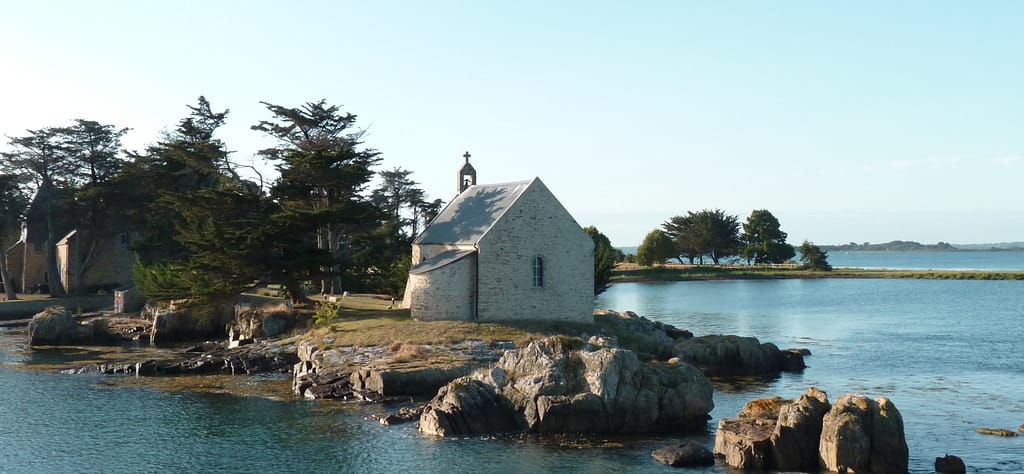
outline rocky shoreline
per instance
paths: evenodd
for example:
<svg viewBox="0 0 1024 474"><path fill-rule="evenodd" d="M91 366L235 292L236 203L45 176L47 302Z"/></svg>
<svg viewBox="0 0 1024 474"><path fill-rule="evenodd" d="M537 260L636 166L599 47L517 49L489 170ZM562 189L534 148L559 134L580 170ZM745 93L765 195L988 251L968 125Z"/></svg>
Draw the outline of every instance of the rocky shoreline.
<svg viewBox="0 0 1024 474"><path fill-rule="evenodd" d="M330 333L306 332L301 316L278 309L238 307L223 329L230 337L198 344L174 346L156 356L146 351L131 351L125 359L74 364L59 370L66 374L92 373L144 377L198 375L291 374L293 394L300 398L379 402L400 401L415 404L374 418L386 425L417 421L420 433L437 437L514 433L677 434L706 428L713 404L710 377L769 375L804 369L805 349L782 349L751 337L713 335L697 337L686 331L627 312L597 310L592 334L538 335L525 344L512 341L464 340L433 344L392 343L373 345L343 345ZM830 405L825 393L813 388L797 400L765 399L752 401L736 418L719 420L713 457L732 467L746 469L906 472L906 446L899 412L890 401L849 394ZM34 316L26 331L32 347L168 343L156 335L174 326L177 341L190 330L165 312L141 317L99 314L76 318L66 310L54 308ZM656 451L655 459L674 466L706 465L709 454L705 448L683 445ZM941 462L956 467L955 456L948 456Z"/></svg>

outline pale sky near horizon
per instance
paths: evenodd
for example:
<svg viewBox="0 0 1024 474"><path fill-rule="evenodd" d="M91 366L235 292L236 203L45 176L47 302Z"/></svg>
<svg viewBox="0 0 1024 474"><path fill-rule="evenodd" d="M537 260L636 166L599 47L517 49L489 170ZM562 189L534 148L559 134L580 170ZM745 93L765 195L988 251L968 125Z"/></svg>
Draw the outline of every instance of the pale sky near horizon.
<svg viewBox="0 0 1024 474"><path fill-rule="evenodd" d="M821 244L899 240L964 243L1024 241L1024 93L1024 2L961 2L740 2L230 1L0 1L0 135L20 136L28 129L62 125L81 117L132 129L124 143L139 151L177 123L200 94L231 114L220 136L243 164L270 142L248 127L269 116L260 100L291 107L323 98L359 116L367 145L382 152L381 169L408 168L431 198L452 199L463 152L469 150L482 183L541 178L582 225L595 225L618 246L633 246L672 215L718 207L745 220L753 209L768 209L780 220L792 244L806 239Z"/></svg>

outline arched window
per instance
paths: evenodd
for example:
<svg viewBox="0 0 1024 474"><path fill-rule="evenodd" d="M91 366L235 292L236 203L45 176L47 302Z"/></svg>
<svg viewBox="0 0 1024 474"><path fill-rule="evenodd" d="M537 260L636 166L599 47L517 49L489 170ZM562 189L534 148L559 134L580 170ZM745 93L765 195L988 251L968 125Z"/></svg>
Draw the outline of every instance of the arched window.
<svg viewBox="0 0 1024 474"><path fill-rule="evenodd" d="M533 279L532 277L533 287L543 287L543 282L544 266L543 257L539 256L534 256L533 261L532 271Z"/></svg>

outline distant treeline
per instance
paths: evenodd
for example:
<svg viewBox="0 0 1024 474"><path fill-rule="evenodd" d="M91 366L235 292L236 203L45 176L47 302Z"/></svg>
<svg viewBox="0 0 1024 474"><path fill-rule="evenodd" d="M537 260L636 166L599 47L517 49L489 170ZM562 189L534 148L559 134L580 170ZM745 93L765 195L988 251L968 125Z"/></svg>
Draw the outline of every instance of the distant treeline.
<svg viewBox="0 0 1024 474"><path fill-rule="evenodd" d="M1002 244L975 244L955 246L949 243L941 242L934 244L924 244L913 241L894 240L886 243L873 243L865 242L861 244L852 242L840 245L821 245L822 249L828 251L899 251L903 252L926 251L962 251L966 250L977 251L1019 251L1024 250L1024 243Z"/></svg>

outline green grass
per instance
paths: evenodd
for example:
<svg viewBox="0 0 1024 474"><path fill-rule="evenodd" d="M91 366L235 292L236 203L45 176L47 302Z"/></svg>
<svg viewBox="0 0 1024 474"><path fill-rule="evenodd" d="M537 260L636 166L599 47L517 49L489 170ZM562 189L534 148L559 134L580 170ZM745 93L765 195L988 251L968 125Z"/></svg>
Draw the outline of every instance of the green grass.
<svg viewBox="0 0 1024 474"><path fill-rule="evenodd" d="M499 341L511 341L518 347L523 347L531 341L548 336L557 335L575 337L594 335L616 336L623 347L635 349L643 353L654 353L658 350L655 344L635 334L624 333L621 327L608 320L599 319L593 324L552 321L516 321L500 322L432 321L428 322L412 320L408 309L385 310L391 301L365 297L348 297L339 301L342 308L339 318L331 324L313 329L295 338L316 340L321 348L349 346L364 347L387 345L397 348L404 346L450 344L472 340L492 344ZM299 310L312 312L312 308L303 308Z"/></svg>
<svg viewBox="0 0 1024 474"><path fill-rule="evenodd" d="M1020 271L901 270L874 270L839 268L827 272L792 268L750 268L742 266L728 267L696 266L692 267L620 267L613 271L611 282L647 281L725 280L730 279L803 279L826 278L871 278L916 279L974 280L1024 280L1024 272Z"/></svg>

